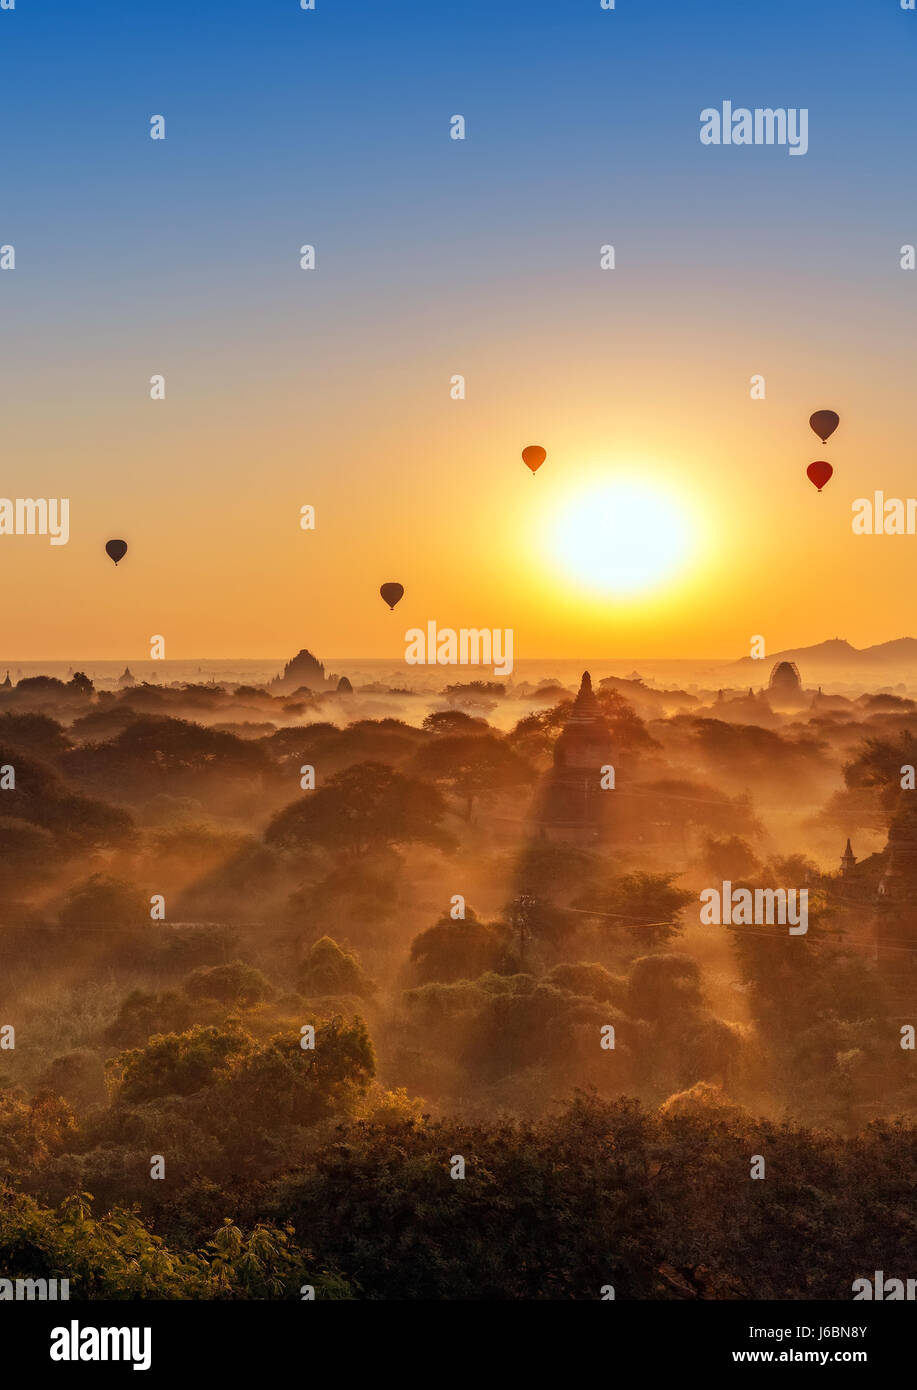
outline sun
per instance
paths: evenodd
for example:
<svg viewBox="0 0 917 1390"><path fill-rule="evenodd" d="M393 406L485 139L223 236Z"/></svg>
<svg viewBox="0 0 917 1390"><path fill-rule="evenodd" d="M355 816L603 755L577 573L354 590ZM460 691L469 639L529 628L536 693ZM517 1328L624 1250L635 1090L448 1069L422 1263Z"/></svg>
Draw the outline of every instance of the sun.
<svg viewBox="0 0 917 1390"><path fill-rule="evenodd" d="M615 595L639 594L659 587L683 567L691 549L691 520L681 500L643 481L620 479L598 485L574 498L554 517L552 542L555 560L567 574L592 590Z"/></svg>

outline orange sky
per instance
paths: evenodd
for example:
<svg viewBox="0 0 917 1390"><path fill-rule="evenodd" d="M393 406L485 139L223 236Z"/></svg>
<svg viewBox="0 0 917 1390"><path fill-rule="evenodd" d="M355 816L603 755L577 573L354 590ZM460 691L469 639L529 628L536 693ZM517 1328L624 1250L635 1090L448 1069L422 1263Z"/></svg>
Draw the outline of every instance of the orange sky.
<svg viewBox="0 0 917 1390"><path fill-rule="evenodd" d="M893 362L885 381L864 371L854 351L834 352L831 372L805 367L803 344L781 343L716 352L710 327L698 334L696 355L646 339L606 353L586 336L576 357L562 341L536 346L528 337L400 353L362 361L341 350L315 368L281 366L276 383L248 375L238 349L205 366L179 361L167 375L166 401L150 402L141 377L116 366L61 398L68 373L49 367L41 377L56 406L49 415L36 399L16 401L3 487L8 496L70 496L72 540L63 548L36 537L0 536L0 570L7 592L2 647L7 659L119 658L146 655L151 635L163 633L169 658L259 656L310 647L324 656L399 657L406 628L434 619L441 626L514 628L516 657L595 655L696 657L744 655L752 634L765 634L769 651L839 635L859 645L911 633L917 537L858 537L851 532L851 502L881 486L888 495L909 495L907 361ZM646 595L596 594L563 570L551 552L552 527L569 502L599 483L636 476L683 504L692 552L679 573ZM825 405L841 412L841 427L825 447L808 430L808 414ZM821 495L805 479L806 463L824 456L836 473ZM407 596L392 614L378 596L378 585L389 578L403 582ZM520 448L541 441L549 458L534 478L521 463ZM130 552L116 571L101 549L110 535L128 539ZM760 369L767 379L766 401L749 400L749 375ZM450 400L449 380L463 368L468 399ZM303 503L316 507L315 532L298 527Z"/></svg>

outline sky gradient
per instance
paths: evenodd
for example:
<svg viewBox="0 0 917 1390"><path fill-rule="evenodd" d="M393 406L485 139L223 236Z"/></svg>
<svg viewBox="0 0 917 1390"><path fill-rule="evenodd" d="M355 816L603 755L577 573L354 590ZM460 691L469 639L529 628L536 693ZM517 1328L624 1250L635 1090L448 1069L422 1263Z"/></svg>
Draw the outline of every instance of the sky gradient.
<svg viewBox="0 0 917 1390"><path fill-rule="evenodd" d="M0 243L16 245L16 271L0 272L2 496L71 498L71 543L56 548L40 537L0 536L2 660L140 658L162 633L168 657L254 657L309 646L323 657L400 657L409 626L514 628L516 656L741 657L759 632L771 651L839 635L859 646L917 632L912 599L917 536L853 536L850 503L863 495L914 496L916 273L899 269L899 247L917 241L914 141L916 16L892 0L751 4L624 0L610 13L595 0L380 3L322 0L308 13L292 0L137 6L20 1L0 17ZM645 596L624 596L586 589L555 561L551 529L571 501L601 483L631 478L651 483L682 508L693 546L679 573ZM809 108L809 150L702 147L699 112L722 104ZM821 446L806 421L823 406L841 413L838 434ZM804 478L807 463L829 459L836 474L821 495ZM549 459L533 479L519 458L526 444L543 444ZM407 595L392 614L377 595L383 580L402 581ZM102 548L115 535L131 545L116 571ZM316 245L316 271L299 269L300 244ZM749 399L751 374L765 374L766 401ZM616 270L598 269L602 244L616 246ZM149 140L151 115L166 117L166 141ZM166 400L149 400L152 374L165 375ZM304 503L316 506L315 532L298 527ZM468 122L464 142L448 138L454 113ZM467 399L450 399L450 378L465 376Z"/></svg>

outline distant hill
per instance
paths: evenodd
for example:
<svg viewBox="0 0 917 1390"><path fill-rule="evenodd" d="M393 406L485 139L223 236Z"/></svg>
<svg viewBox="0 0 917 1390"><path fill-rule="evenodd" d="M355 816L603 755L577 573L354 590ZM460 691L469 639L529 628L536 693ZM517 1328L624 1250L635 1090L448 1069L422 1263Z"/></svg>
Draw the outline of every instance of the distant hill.
<svg viewBox="0 0 917 1390"><path fill-rule="evenodd" d="M775 662L792 661L798 666L804 684L811 684L815 678L838 678L843 674L867 674L877 670L898 671L905 675L910 667L917 673L917 638L903 637L858 650L844 639L835 638L814 645L771 653L763 660L744 657L722 669L737 673L756 671L759 684L762 672L769 674Z"/></svg>
<svg viewBox="0 0 917 1390"><path fill-rule="evenodd" d="M859 655L873 660L911 662L917 661L917 638L905 637L868 647L862 650Z"/></svg>

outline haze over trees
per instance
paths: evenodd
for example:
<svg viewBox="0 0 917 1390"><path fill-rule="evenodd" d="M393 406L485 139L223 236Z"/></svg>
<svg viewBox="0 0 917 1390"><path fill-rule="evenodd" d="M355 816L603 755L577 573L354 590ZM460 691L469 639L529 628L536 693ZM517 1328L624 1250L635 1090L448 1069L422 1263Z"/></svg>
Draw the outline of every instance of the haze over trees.
<svg viewBox="0 0 917 1390"><path fill-rule="evenodd" d="M326 1298L594 1298L610 1282L620 1298L849 1298L852 1279L874 1268L905 1267L913 1230L900 1196L914 1180L917 1081L900 1030L910 1003L917 941L900 921L883 965L869 933L891 860L887 837L910 813L900 769L917 754L917 719L909 701L868 698L829 718L823 705L786 714L709 699L619 682L596 694L615 752L615 821L605 843L542 833L531 812L572 707L572 692L542 683L540 696L465 681L424 700L383 690L277 694L252 686L133 687L113 694L79 679L23 682L0 696L0 762L16 772L0 799L0 1269L70 1277L72 1298L296 1298L303 1282ZM699 892L728 880L736 887L808 890L808 934L700 925ZM747 1179L748 1154L767 1150L770 1178L761 1191ZM820 1249L818 1269L800 1256L799 1229ZM466 1158L465 1181L450 1180L451 1155ZM159 1154L166 1174L151 1180L151 1155ZM855 862L839 868L848 833Z"/></svg>

